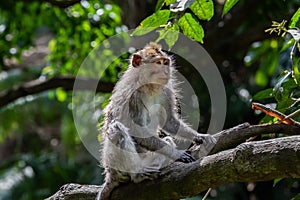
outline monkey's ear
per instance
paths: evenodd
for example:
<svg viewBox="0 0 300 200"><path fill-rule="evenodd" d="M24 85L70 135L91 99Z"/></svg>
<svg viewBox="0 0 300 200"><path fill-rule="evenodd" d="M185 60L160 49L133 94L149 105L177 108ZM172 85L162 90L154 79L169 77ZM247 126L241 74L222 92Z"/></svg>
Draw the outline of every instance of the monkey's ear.
<svg viewBox="0 0 300 200"><path fill-rule="evenodd" d="M137 54L133 54L131 63L133 67L137 67L141 64L142 58L141 56Z"/></svg>

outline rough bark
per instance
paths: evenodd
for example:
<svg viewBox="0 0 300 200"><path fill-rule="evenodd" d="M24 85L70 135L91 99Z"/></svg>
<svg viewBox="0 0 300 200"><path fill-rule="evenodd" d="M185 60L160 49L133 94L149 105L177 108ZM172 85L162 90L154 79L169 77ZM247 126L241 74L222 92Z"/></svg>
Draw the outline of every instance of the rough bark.
<svg viewBox="0 0 300 200"><path fill-rule="evenodd" d="M230 129L226 130L214 135L219 141L211 153L216 153L205 157L192 163L187 164L176 162L162 170L160 177L153 181L147 181L137 184L131 183L125 184L115 189L112 194L112 199L137 199L141 200L154 199L176 199L192 197L209 188L234 182L265 181L277 178L295 177L300 179L300 136L292 136L261 141L244 142L247 138L265 133L284 133L290 135L295 135L300 134L300 128L296 126L283 124L263 125L250 126L246 123ZM48 198L48 200L59 199L94 199L101 186L89 185L67 184L60 189L56 194Z"/></svg>

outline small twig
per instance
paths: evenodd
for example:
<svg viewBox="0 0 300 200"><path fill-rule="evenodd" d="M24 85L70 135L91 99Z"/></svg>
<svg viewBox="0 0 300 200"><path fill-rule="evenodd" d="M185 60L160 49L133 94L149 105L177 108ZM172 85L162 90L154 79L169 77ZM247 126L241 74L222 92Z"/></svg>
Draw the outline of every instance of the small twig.
<svg viewBox="0 0 300 200"><path fill-rule="evenodd" d="M294 54L295 48L298 44L300 39L300 30L298 28L294 28L292 29L288 29L286 32L290 33L294 39L295 41L295 42L290 53L291 65L292 69L291 67L292 77L294 77Z"/></svg>
<svg viewBox="0 0 300 200"><path fill-rule="evenodd" d="M282 38L284 36L287 31L287 28L286 30L285 25L287 22L288 21L284 20L283 21L279 23L280 22L272 21L271 29L270 27L269 29L265 30L265 32L269 32L271 35L273 32L278 33L279 36L281 33Z"/></svg>
<svg viewBox="0 0 300 200"><path fill-rule="evenodd" d="M272 23L271 28L270 28L264 31L267 32L269 32L271 35L273 32L278 33L278 37L280 34L282 38L286 33L290 33L294 39L295 41L295 42L290 53L291 65L292 78L293 76L294 78L294 61L293 63L294 56L294 52L295 48L297 45L300 39L300 30L297 28L295 28L287 29L285 26L287 22L288 21L284 20L283 21L279 23L280 22L272 21Z"/></svg>
<svg viewBox="0 0 300 200"><path fill-rule="evenodd" d="M212 189L213 188L209 188L205 195L202 199L202 200L206 200L206 199L210 193Z"/></svg>
<svg viewBox="0 0 300 200"><path fill-rule="evenodd" d="M290 114L286 116L283 120L291 119L293 117L299 114L300 113L300 109L297 110Z"/></svg>
<svg viewBox="0 0 300 200"><path fill-rule="evenodd" d="M290 53L291 65L291 69L292 77L294 77L294 59L293 61L294 56L294 52L295 48L298 43L299 42L295 42Z"/></svg>
<svg viewBox="0 0 300 200"><path fill-rule="evenodd" d="M262 104L258 103L252 103L252 109L256 110L260 110L261 111L268 115L276 118L280 120L276 123L281 123L295 125L300 126L300 123L294 120L280 112Z"/></svg>

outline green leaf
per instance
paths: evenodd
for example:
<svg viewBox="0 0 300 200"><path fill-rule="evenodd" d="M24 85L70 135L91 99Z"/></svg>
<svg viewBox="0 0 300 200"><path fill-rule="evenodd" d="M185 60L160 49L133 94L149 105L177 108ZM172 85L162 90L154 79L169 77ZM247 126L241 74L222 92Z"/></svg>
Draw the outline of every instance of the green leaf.
<svg viewBox="0 0 300 200"><path fill-rule="evenodd" d="M274 188L277 184L279 182L283 179L281 178L277 178L276 179L275 178L273 182L273 186Z"/></svg>
<svg viewBox="0 0 300 200"><path fill-rule="evenodd" d="M265 73L261 70L257 70L256 74L255 75L255 80L257 85L263 87L265 87L268 83L268 78Z"/></svg>
<svg viewBox="0 0 300 200"><path fill-rule="evenodd" d="M298 86L294 79L294 78L291 77L291 72L286 71L282 73L275 85L273 91L275 95L276 100L280 103L280 101L287 101L290 97L295 88L299 87Z"/></svg>
<svg viewBox="0 0 300 200"><path fill-rule="evenodd" d="M171 25L173 26L168 26L163 29L162 29L158 31L160 35L158 39L155 41L158 42L164 39L169 48L171 48L175 44L178 39L179 33L179 26L176 24Z"/></svg>
<svg viewBox="0 0 300 200"><path fill-rule="evenodd" d="M197 0L189 6L191 7L190 8L200 20L209 20L213 17L214 13L214 8L213 1L211 0Z"/></svg>
<svg viewBox="0 0 300 200"><path fill-rule="evenodd" d="M278 102L276 107L276 111L277 110L282 113L287 113L288 110L292 108L295 104L296 102L297 104L297 100L292 98L287 98L283 100Z"/></svg>
<svg viewBox="0 0 300 200"><path fill-rule="evenodd" d="M280 50L280 52L282 52L293 46L295 42L294 38L291 39L283 45L283 46Z"/></svg>
<svg viewBox="0 0 300 200"><path fill-rule="evenodd" d="M156 4L155 11L156 12L161 9L163 5L165 2L165 0L158 0Z"/></svg>
<svg viewBox="0 0 300 200"><path fill-rule="evenodd" d="M204 31L202 27L194 18L190 13L186 13L178 20L178 24L182 30L184 34L192 39L194 39L199 42L203 43L204 33Z"/></svg>
<svg viewBox="0 0 300 200"><path fill-rule="evenodd" d="M91 26L89 22L88 21L85 21L82 23L82 27L84 31L89 32L91 30Z"/></svg>
<svg viewBox="0 0 300 200"><path fill-rule="evenodd" d="M223 9L222 16L223 16L228 13L228 11L240 0L226 0L226 2Z"/></svg>
<svg viewBox="0 0 300 200"><path fill-rule="evenodd" d="M273 94L273 88L269 88L265 90L263 90L257 93L253 96L253 100L256 100L254 101L258 100L270 98L274 97Z"/></svg>
<svg viewBox="0 0 300 200"><path fill-rule="evenodd" d="M300 15L300 8L298 8L298 9L291 19L291 22L289 27L293 28L296 27L297 22L299 21Z"/></svg>
<svg viewBox="0 0 300 200"><path fill-rule="evenodd" d="M177 0L165 0L166 5L168 6L176 1Z"/></svg>
<svg viewBox="0 0 300 200"><path fill-rule="evenodd" d="M56 94L58 101L62 102L66 100L67 96L67 95L66 91L61 88L59 88L56 90Z"/></svg>
<svg viewBox="0 0 300 200"><path fill-rule="evenodd" d="M133 31L132 35L139 36L146 34L161 26L162 25L166 24L168 22L170 14L170 11L168 10L160 10L143 20L139 26Z"/></svg>

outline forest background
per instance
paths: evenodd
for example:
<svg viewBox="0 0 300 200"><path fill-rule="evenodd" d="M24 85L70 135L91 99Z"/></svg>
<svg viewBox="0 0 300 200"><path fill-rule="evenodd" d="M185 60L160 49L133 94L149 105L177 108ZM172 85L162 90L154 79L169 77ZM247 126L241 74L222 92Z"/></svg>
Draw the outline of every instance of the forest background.
<svg viewBox="0 0 300 200"><path fill-rule="evenodd" d="M161 27L165 30L180 31L200 43L210 55L218 67L225 85L227 98L227 113L224 129L232 127L244 122L255 124L275 121L272 117L266 117L262 114L251 109L251 100L271 105L282 113L289 114L299 109L299 90L298 49L296 44L293 66L289 57L296 40L289 34L282 35L288 28L297 27L300 14L298 0L283 1L233 0L181 1L186 3L183 10L170 9L171 0L149 0L145 1L137 0L69 0L65 1L51 0L22 0L4 1L0 2L0 155L0 199L42 199L55 193L63 184L73 182L84 184L101 184L103 180L102 172L97 160L88 153L78 136L72 113L72 90L76 75L83 61L93 48L109 37L137 27ZM289 178L258 182L232 183L214 188L209 199L291 199L300 192L300 180L293 178ZM206 132L210 117L209 96L203 80L198 76L193 76L192 68L182 67L177 70L189 77L190 82L198 93L201 115L198 132ZM97 92L99 111L103 108L119 75L127 66L128 54L116 61L105 73L102 80L107 84ZM264 31L271 27L273 21L287 28L273 30L283 32L270 34ZM279 134L264 134L255 140L284 136ZM162 41L172 46L177 40L164 37ZM82 105L81 113L84 118L89 105ZM189 27L183 26L184 20L191 22ZM95 117L99 121L99 113L95 113ZM199 9L198 5L205 5L206 7ZM288 20L285 24L280 24L284 20ZM294 65L294 74L290 73ZM294 119L299 121L299 117L295 116ZM179 60L178 65L185 62ZM193 32L202 33L197 35ZM109 50L106 56L110 55Z"/></svg>

